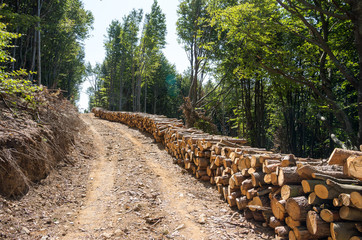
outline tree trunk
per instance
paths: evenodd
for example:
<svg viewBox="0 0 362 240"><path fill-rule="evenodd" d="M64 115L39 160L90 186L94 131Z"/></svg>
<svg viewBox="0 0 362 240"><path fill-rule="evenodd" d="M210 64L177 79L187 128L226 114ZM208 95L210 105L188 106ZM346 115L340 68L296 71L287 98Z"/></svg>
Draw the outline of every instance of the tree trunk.
<svg viewBox="0 0 362 240"><path fill-rule="evenodd" d="M144 92L144 111L146 114L147 108L147 80L145 77Z"/></svg>
<svg viewBox="0 0 362 240"><path fill-rule="evenodd" d="M38 7L37 12L39 20L37 24L38 30L38 39L37 37L38 43L38 47L37 51L38 55L38 73L37 71L38 77L38 85L41 85L41 40L40 23L40 17L41 5L40 1L42 0L38 0Z"/></svg>
<svg viewBox="0 0 362 240"><path fill-rule="evenodd" d="M359 58L359 66L358 87L357 91L358 93L357 103L358 109L359 122L358 137L358 145L362 145L362 1L358 0L355 0L351 1L351 11L353 15L352 20L354 24L354 36L355 40L356 48Z"/></svg>

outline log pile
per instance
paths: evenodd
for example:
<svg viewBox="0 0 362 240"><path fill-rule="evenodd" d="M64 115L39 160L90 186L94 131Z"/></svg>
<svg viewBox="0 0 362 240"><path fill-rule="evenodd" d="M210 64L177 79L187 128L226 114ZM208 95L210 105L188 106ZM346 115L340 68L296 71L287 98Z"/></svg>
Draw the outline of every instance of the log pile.
<svg viewBox="0 0 362 240"><path fill-rule="evenodd" d="M183 167L202 181L207 181L216 186L218 192L231 207L244 212L245 216L261 222L265 226L275 229L276 239L334 239L338 240L353 239L362 239L362 152L339 149L335 149L328 160L303 158L298 158L291 154L277 154L264 149L247 146L245 140L222 136L208 134L193 128L186 128L180 120L167 118L163 116L142 113L120 112L110 112L99 108L95 108L91 111L98 117L112 121L120 122L152 134L156 141L162 143L169 154L173 156L175 162Z"/></svg>

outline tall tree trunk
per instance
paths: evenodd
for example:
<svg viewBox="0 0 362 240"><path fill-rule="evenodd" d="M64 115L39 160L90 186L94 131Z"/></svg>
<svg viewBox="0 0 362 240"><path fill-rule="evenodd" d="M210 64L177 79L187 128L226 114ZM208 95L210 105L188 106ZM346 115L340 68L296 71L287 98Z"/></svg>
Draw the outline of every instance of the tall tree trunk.
<svg viewBox="0 0 362 240"><path fill-rule="evenodd" d="M136 83L135 78L135 71L133 57L132 58L131 65L132 81L132 109L134 113L136 110L136 106L135 87Z"/></svg>
<svg viewBox="0 0 362 240"><path fill-rule="evenodd" d="M120 71L120 82L119 93L120 91L119 100L119 110L122 111L123 107L123 91L124 83L123 79L124 65L124 61L122 61Z"/></svg>
<svg viewBox="0 0 362 240"><path fill-rule="evenodd" d="M36 48L37 44L37 34L38 36L36 28L34 28L33 45L33 50L31 66L30 71L32 71L33 72L35 68L36 55L37 51L36 52L37 46ZM33 81L33 74L30 74L30 80Z"/></svg>
<svg viewBox="0 0 362 240"><path fill-rule="evenodd" d="M136 111L139 112L141 111L141 86L142 78L140 73L138 77L137 76L136 91Z"/></svg>
<svg viewBox="0 0 362 240"><path fill-rule="evenodd" d="M156 114L157 108L157 104L158 92L158 88L156 84L154 86L154 103L153 108L154 106L153 113Z"/></svg>
<svg viewBox="0 0 362 240"><path fill-rule="evenodd" d="M353 21L355 28L354 27L355 42L357 51L359 58L359 66L358 87L358 98L357 102L358 106L359 126L358 133L358 145L362 145L362 1L360 0L355 0L351 2L351 7L353 15L352 21Z"/></svg>
<svg viewBox="0 0 362 240"><path fill-rule="evenodd" d="M38 0L38 16L39 20L37 24L38 30L38 61L38 85L41 85L41 41L40 24L40 17L41 5L40 0Z"/></svg>
<svg viewBox="0 0 362 240"><path fill-rule="evenodd" d="M145 77L144 92L144 111L146 114L147 106L147 81Z"/></svg>

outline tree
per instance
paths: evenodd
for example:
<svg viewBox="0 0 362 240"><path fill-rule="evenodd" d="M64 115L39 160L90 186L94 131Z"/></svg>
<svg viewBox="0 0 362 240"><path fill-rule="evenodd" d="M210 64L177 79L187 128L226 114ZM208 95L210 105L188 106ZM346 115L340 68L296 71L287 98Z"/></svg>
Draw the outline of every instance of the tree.
<svg viewBox="0 0 362 240"><path fill-rule="evenodd" d="M273 78L286 80L296 84L305 86L312 91L314 97L320 104L318 111L323 112L327 115L331 113L341 124L348 136L337 130L339 137L350 139L353 146L357 145L355 125L353 118L353 105L352 101L356 101L358 107L357 94L347 95L351 88L355 87L355 94L359 91L356 82L360 73L358 67L358 52L353 44L356 35L357 17L355 8L358 1L352 1L348 4L343 6L337 1L330 2L320 1L298 1L266 0L264 1L243 1L223 8L224 3L220 1L212 1L214 7L212 11L214 22L226 35L228 42L239 42L250 56L246 59L250 62L243 70L243 74L249 74L250 64L257 66L265 70ZM323 105L332 110L323 109ZM342 43L350 43L348 46Z"/></svg>
<svg viewBox="0 0 362 240"><path fill-rule="evenodd" d="M15 70L23 68L29 71L29 79L33 80L35 70L38 70L37 75L38 80L41 79L41 84L51 88L55 88L59 87L65 90L66 97L75 100L78 95L78 87L82 80L85 69L83 60L84 58L84 52L82 42L88 36L88 32L93 22L93 17L91 13L84 10L82 2L78 0L52 1L47 0L35 1L18 0L14 1L5 0L6 6L0 11L4 15L5 22L9 25L9 29L14 32L22 33L22 37L13 41L17 46L13 51L12 56L18 60L10 67Z"/></svg>
<svg viewBox="0 0 362 240"><path fill-rule="evenodd" d="M141 111L141 88L143 82L144 90L145 90L144 95L144 112L146 112L147 92L147 85L150 77L153 73L160 63L160 50L163 49L166 43L165 41L166 31L166 25L165 14L163 14L157 0L155 0L151 8L151 13L146 14L144 27L142 35L141 42L138 49L138 69L136 89L136 111Z"/></svg>

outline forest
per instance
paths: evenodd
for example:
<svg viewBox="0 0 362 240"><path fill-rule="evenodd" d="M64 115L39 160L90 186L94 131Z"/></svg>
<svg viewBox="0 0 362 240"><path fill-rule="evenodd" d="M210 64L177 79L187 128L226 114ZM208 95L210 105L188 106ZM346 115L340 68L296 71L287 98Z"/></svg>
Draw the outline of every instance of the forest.
<svg viewBox="0 0 362 240"><path fill-rule="evenodd" d="M110 110L143 112L183 118L188 126L218 133L247 139L252 146L269 148L279 152L291 152L300 157L327 157L335 147L354 149L362 143L362 2L358 0L187 0L179 1L177 26L178 39L188 55L189 69L179 74L162 52L166 43L166 18L158 2L154 1L151 9L135 9L127 15L113 21L108 27L104 47L106 54L105 60L95 66L85 63L83 41L87 38L93 22L92 14L85 10L80 0L40 0L36 1L12 0L4 2L0 11L2 26L1 50L7 52L2 58L2 75L23 69L27 72L24 78L52 89L61 88L65 96L74 102L79 97L79 85L86 80L92 82L88 92L90 96L90 107L102 107Z"/></svg>

